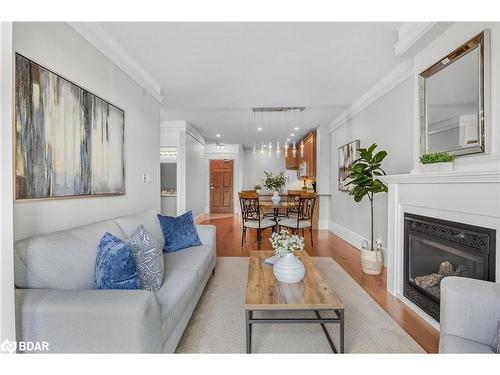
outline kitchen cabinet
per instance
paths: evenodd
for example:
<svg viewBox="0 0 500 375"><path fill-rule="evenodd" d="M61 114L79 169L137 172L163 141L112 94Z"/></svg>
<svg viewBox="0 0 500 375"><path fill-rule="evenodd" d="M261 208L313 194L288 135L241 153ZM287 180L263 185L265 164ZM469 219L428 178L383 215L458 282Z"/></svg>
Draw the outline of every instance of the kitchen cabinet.
<svg viewBox="0 0 500 375"><path fill-rule="evenodd" d="M297 154L294 158L293 154L292 149L293 146L290 145L288 150L288 154L285 160L286 165L286 169L297 169L298 165Z"/></svg>
<svg viewBox="0 0 500 375"><path fill-rule="evenodd" d="M296 144L297 148L296 157L293 157L292 147L290 146L288 153L288 155L285 160L286 169L298 169L302 163L306 162L307 166L307 178L316 178L316 131L313 131ZM301 144L303 141L303 153L301 153Z"/></svg>

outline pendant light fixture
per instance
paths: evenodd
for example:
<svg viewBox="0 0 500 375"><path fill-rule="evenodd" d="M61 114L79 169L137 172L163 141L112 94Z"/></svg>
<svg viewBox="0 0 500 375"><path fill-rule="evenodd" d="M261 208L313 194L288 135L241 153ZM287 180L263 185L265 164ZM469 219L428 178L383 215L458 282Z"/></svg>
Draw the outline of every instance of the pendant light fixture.
<svg viewBox="0 0 500 375"><path fill-rule="evenodd" d="M269 142L269 157L273 156L272 155L272 142Z"/></svg>
<svg viewBox="0 0 500 375"><path fill-rule="evenodd" d="M285 152L285 158L288 158L288 142L285 141L285 146L284 144Z"/></svg>
<svg viewBox="0 0 500 375"><path fill-rule="evenodd" d="M256 153L256 145L254 142L253 147L253 154L255 157Z"/></svg>
<svg viewBox="0 0 500 375"><path fill-rule="evenodd" d="M300 148L300 155L302 159L304 156L304 143L305 142L301 141Z"/></svg>
<svg viewBox="0 0 500 375"><path fill-rule="evenodd" d="M276 157L279 158L280 156L281 151L280 149L280 145L279 141L277 141L276 146Z"/></svg>
<svg viewBox="0 0 500 375"><path fill-rule="evenodd" d="M293 142L292 155L294 159L296 156L296 143L294 140Z"/></svg>
<svg viewBox="0 0 500 375"><path fill-rule="evenodd" d="M261 149L260 154L263 155L264 153L264 144L262 141L261 145Z"/></svg>

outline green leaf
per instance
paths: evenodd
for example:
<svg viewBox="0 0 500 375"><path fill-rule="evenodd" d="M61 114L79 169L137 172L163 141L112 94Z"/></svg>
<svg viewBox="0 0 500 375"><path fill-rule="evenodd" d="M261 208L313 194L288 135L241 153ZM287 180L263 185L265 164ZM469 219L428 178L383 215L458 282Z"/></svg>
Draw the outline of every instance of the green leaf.
<svg viewBox="0 0 500 375"><path fill-rule="evenodd" d="M371 163L373 164L377 164L381 163L382 160L386 157L387 153L386 151L380 151L372 158Z"/></svg>

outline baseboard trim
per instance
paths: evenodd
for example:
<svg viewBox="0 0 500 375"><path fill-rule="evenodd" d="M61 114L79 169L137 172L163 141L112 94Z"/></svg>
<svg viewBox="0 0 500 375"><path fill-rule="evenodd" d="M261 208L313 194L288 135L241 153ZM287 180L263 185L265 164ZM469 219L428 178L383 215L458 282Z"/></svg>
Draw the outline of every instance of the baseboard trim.
<svg viewBox="0 0 500 375"><path fill-rule="evenodd" d="M362 244L366 239L360 235L344 227L337 223L330 222L328 227L329 231L341 238L359 250L362 248Z"/></svg>
<svg viewBox="0 0 500 375"><path fill-rule="evenodd" d="M330 221L329 223L328 230L342 239L357 249L361 251L363 242L366 241L369 243L369 240L345 227L341 226L340 224L336 223ZM384 267L387 267L387 263L386 248L381 248L384 254Z"/></svg>
<svg viewBox="0 0 500 375"><path fill-rule="evenodd" d="M329 220L323 219L318 221L318 229L321 230L329 230Z"/></svg>

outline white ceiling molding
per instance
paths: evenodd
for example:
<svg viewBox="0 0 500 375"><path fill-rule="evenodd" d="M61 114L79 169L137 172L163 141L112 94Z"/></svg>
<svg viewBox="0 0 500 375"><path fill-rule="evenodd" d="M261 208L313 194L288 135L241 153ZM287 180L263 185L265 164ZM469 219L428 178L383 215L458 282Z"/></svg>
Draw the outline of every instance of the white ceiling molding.
<svg viewBox="0 0 500 375"><path fill-rule="evenodd" d="M143 69L135 59L125 51L123 47L108 33L97 23L93 22L67 22L67 24L83 37L131 78L159 102L162 103L163 99L161 92L161 87L151 75Z"/></svg>
<svg viewBox="0 0 500 375"><path fill-rule="evenodd" d="M395 55L403 57L413 57L435 39L443 32L453 24L453 22L405 22L400 28L398 32L398 40L394 45Z"/></svg>
<svg viewBox="0 0 500 375"><path fill-rule="evenodd" d="M197 131L195 127L186 121L182 120L177 120L175 121L162 121L160 124L160 129L166 131L180 131L184 132L192 137L204 146L206 143L204 137Z"/></svg>
<svg viewBox="0 0 500 375"><path fill-rule="evenodd" d="M334 131L337 128L342 125L362 111L404 81L413 75L413 59L407 59L392 71L358 99L329 124L329 128L330 132Z"/></svg>

